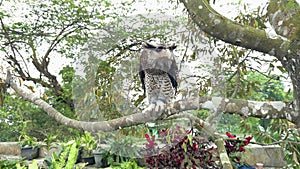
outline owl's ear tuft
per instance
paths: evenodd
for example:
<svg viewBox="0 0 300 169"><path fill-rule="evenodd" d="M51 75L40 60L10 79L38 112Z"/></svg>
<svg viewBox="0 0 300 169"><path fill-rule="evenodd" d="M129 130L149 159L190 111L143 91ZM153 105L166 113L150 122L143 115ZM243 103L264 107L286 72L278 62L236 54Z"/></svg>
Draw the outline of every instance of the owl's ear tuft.
<svg viewBox="0 0 300 169"><path fill-rule="evenodd" d="M153 49L157 47L155 45L148 42L144 42L142 45L143 47L149 49Z"/></svg>
<svg viewBox="0 0 300 169"><path fill-rule="evenodd" d="M176 43L174 43L168 47L170 50L173 50L177 48L178 47L174 44Z"/></svg>

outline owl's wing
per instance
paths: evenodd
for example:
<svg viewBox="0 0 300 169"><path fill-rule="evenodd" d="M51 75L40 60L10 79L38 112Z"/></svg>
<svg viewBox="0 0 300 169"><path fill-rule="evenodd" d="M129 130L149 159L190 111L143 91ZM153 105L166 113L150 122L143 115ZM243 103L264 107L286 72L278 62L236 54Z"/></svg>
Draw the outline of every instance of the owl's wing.
<svg viewBox="0 0 300 169"><path fill-rule="evenodd" d="M145 52L143 51L142 51L140 56L139 69L139 74L140 80L142 84L142 88L144 92L144 96L146 94L145 79L145 74L143 66L144 62L147 60L147 56Z"/></svg>
<svg viewBox="0 0 300 169"><path fill-rule="evenodd" d="M175 94L177 93L178 81L177 83L178 72L178 68L175 60L173 60L172 63L171 67L168 73L168 75L171 81L172 85L172 86L175 90Z"/></svg>
<svg viewBox="0 0 300 169"><path fill-rule="evenodd" d="M142 84L142 88L144 92L144 96L146 94L145 79L145 73L143 69L141 64L140 63L139 70L139 76Z"/></svg>

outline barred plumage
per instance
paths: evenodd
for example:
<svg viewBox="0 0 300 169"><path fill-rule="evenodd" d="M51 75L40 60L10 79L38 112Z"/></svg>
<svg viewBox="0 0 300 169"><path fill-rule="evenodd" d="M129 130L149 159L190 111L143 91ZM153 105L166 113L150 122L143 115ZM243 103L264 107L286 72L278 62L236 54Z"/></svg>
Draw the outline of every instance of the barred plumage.
<svg viewBox="0 0 300 169"><path fill-rule="evenodd" d="M143 87L144 91L147 95L149 103L153 103L159 100L166 102L170 102L174 97L176 93L178 84L177 81L178 72L178 68L175 61L175 57L173 51L176 47L175 45L157 44L147 42L143 45L143 49L140 60L140 77Z"/></svg>

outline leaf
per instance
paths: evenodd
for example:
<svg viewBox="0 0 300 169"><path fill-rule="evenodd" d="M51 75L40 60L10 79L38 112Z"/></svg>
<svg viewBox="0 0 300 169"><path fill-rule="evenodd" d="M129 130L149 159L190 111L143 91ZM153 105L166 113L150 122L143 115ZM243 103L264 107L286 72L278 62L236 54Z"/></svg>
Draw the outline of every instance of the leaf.
<svg viewBox="0 0 300 169"><path fill-rule="evenodd" d="M72 169L76 162L78 154L78 149L76 147L77 145L75 141L71 146L70 151L68 158L67 163L65 168L68 169Z"/></svg>
<svg viewBox="0 0 300 169"><path fill-rule="evenodd" d="M286 71L283 66L277 66L277 70L278 68L282 73L286 73Z"/></svg>
<svg viewBox="0 0 300 169"><path fill-rule="evenodd" d="M24 81L20 78L18 78L19 84L21 86L23 82Z"/></svg>
<svg viewBox="0 0 300 169"><path fill-rule="evenodd" d="M35 93L34 88L35 87L24 84L24 86L28 88L31 92Z"/></svg>
<svg viewBox="0 0 300 169"><path fill-rule="evenodd" d="M37 163L37 162L38 161L34 160L33 159L32 164L29 164L28 167L30 169L39 169Z"/></svg>
<svg viewBox="0 0 300 169"><path fill-rule="evenodd" d="M293 152L293 160L298 166L300 164L298 160L296 152Z"/></svg>
<svg viewBox="0 0 300 169"><path fill-rule="evenodd" d="M289 97L288 96L291 92L291 88L289 88L285 95L285 97Z"/></svg>
<svg viewBox="0 0 300 169"><path fill-rule="evenodd" d="M193 146L193 141L192 143L193 136L191 135L187 135L190 145L191 146Z"/></svg>
<svg viewBox="0 0 300 169"><path fill-rule="evenodd" d="M269 69L272 70L274 70L274 66L275 67L271 62L269 65Z"/></svg>
<svg viewBox="0 0 300 169"><path fill-rule="evenodd" d="M261 28L266 28L266 26L260 18L255 18L255 20L257 24L258 27Z"/></svg>
<svg viewBox="0 0 300 169"><path fill-rule="evenodd" d="M254 20L254 25L252 25L256 28L259 27L259 22L258 24L257 20Z"/></svg>
<svg viewBox="0 0 300 169"><path fill-rule="evenodd" d="M184 141L182 145L185 153L186 151L187 153L187 146L185 142Z"/></svg>
<svg viewBox="0 0 300 169"><path fill-rule="evenodd" d="M26 167L21 166L20 163L17 163L16 166L17 169L25 169Z"/></svg>
<svg viewBox="0 0 300 169"><path fill-rule="evenodd" d="M258 127L261 132L265 132L265 130L260 124Z"/></svg>
<svg viewBox="0 0 300 169"><path fill-rule="evenodd" d="M170 144L171 144L170 136L170 132L167 132L166 139L167 143Z"/></svg>

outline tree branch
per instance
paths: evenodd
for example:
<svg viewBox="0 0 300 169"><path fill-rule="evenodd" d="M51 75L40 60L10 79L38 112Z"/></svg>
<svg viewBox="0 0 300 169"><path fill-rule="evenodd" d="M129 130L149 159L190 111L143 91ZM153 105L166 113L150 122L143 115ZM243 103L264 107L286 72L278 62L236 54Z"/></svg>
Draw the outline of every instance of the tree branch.
<svg viewBox="0 0 300 169"><path fill-rule="evenodd" d="M295 29L292 34L286 35L291 40L285 40L280 37L272 37L263 30L257 29L249 26L236 23L219 14L212 8L207 0L180 0L186 8L191 18L200 28L202 30L208 34L218 39L228 43L254 50L274 56L280 61L288 73L293 84L294 100L293 104L294 110L291 114L292 117L288 117L289 112L284 116L296 123L297 126L300 127L300 77L300 65L299 67L300 59L299 54L300 52L299 29ZM273 14L273 22L271 19L271 23L281 25L280 18L278 22L277 22L275 13L279 14L281 11L280 6L282 1L276 0L272 0L268 10L270 14ZM296 2L291 11L289 10L286 11L292 12L290 17L288 17L289 22L292 29L299 24L299 15L300 13L299 6ZM287 9L291 8L287 4L283 4ZM284 36L285 30L282 32ZM277 32L281 33L277 30Z"/></svg>
<svg viewBox="0 0 300 169"><path fill-rule="evenodd" d="M126 116L108 121L96 122L92 122L78 121L64 116L45 101L41 99L34 96L33 94L27 93L19 87L10 79L12 89L26 100L31 102L43 109L49 116L53 118L57 121L67 126L78 129L88 131L94 132L107 131L111 131L126 127L132 126L165 118L183 111L192 110L206 109L211 110L219 110L226 113L232 113L237 114L248 117L250 116L254 117L265 118L286 119L292 122L296 122L295 121L296 114L294 109L287 103L275 101L273 102L262 102L242 100L221 98L222 97L195 97L182 100L171 103L167 105L152 104L147 108L140 113L137 113Z"/></svg>
<svg viewBox="0 0 300 169"><path fill-rule="evenodd" d="M296 39L300 40L300 21L299 23L300 17L300 7L298 3L294 0L286 1L270 0L270 2L268 8L268 12L269 20L272 26L278 35L280 35L286 37L290 39Z"/></svg>
<svg viewBox="0 0 300 169"><path fill-rule="evenodd" d="M3 22L2 18L0 18L0 21L2 29L3 29L5 38L7 38L8 42L10 45L12 52L15 58L15 56L16 56L14 48L12 42L11 44L11 39L8 33L7 32L7 31Z"/></svg>
<svg viewBox="0 0 300 169"><path fill-rule="evenodd" d="M184 5L193 21L199 26L201 30L214 37L228 43L254 50L268 54L272 55L278 58L285 56L288 50L289 41L283 39L279 37L271 37L263 30L258 29L248 26L239 24L228 19L216 12L209 4L208 0L180 0Z"/></svg>

